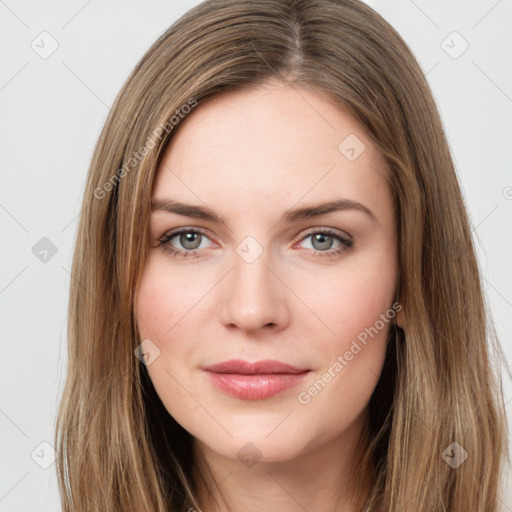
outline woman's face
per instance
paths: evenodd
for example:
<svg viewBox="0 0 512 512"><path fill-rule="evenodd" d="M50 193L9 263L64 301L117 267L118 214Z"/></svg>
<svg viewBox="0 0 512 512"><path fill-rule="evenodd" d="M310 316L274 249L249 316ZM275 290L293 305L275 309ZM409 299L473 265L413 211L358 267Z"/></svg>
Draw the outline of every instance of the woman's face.
<svg viewBox="0 0 512 512"><path fill-rule="evenodd" d="M152 194L151 245L136 299L136 315L148 373L167 411L206 448L229 459L273 461L290 460L305 452L343 437L363 416L382 369L389 327L395 322L394 296L397 273L396 234L391 194L385 179L385 162L355 120L317 94L275 82L252 90L219 96L193 110L183 122L162 159ZM250 363L246 369L224 368L215 373L204 368L233 359ZM272 359L295 367L297 373L271 365L249 368L251 363ZM338 202L339 209L323 208L318 205ZM173 211L178 202L191 207ZM224 221L198 214L206 211Z"/></svg>

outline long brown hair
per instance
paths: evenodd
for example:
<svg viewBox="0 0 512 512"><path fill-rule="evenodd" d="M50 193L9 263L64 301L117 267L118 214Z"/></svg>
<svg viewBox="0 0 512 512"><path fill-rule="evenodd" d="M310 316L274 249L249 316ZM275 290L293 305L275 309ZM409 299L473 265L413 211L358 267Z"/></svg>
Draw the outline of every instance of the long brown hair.
<svg viewBox="0 0 512 512"><path fill-rule="evenodd" d="M374 476L366 506L368 511L463 512L497 512L503 461L508 452L500 364L504 359L485 304L468 218L440 117L422 70L402 38L380 15L358 0L207 0L180 17L152 46L136 66L117 97L96 146L88 174L73 261L69 305L67 377L56 424L57 470L64 512L182 511L197 506L191 437L165 410L134 350L140 343L134 310L134 299L147 252L151 189L160 158L182 119L200 104L217 95L263 84L278 77L293 87L308 88L330 99L359 122L388 163L387 178L394 198L398 233L399 295L408 321L405 329L392 329L385 365L371 401L367 443L360 470L373 467ZM454 453L467 453L467 459L457 467L447 462Z"/></svg>

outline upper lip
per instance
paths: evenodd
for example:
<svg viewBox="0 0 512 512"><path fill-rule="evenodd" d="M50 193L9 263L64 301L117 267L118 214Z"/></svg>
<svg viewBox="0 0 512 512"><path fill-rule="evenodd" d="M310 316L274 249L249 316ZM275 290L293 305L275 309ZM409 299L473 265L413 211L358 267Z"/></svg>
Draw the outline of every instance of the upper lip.
<svg viewBox="0 0 512 512"><path fill-rule="evenodd" d="M275 360L265 360L253 362L237 359L239 360L231 360L211 365L203 368L204 370L219 373L241 374L245 374L249 375L254 374L296 374L308 371L308 369L298 367Z"/></svg>

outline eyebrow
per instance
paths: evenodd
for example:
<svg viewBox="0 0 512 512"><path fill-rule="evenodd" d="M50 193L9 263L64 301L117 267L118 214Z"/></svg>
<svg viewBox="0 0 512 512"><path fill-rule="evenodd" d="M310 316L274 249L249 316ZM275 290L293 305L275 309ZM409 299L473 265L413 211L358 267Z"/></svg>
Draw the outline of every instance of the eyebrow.
<svg viewBox="0 0 512 512"><path fill-rule="evenodd" d="M289 223L317 217L338 211L353 210L359 211L370 217L372 221L377 222L376 216L369 208L358 202L348 199L339 199L335 200L314 204L298 208L291 209L283 213L280 221ZM226 223L224 218L206 206L186 204L170 198L163 199L155 199L151 201L151 212L162 211L205 220L215 223Z"/></svg>

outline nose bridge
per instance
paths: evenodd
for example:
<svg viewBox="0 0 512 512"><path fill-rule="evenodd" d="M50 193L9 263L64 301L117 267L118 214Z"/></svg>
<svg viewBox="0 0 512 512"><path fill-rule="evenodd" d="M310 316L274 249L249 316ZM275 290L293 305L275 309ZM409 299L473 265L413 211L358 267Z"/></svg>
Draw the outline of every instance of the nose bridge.
<svg viewBox="0 0 512 512"><path fill-rule="evenodd" d="M283 295L283 285L271 269L272 265L271 251L253 238L248 237L239 244L233 257L233 268L227 280L222 313L222 320L225 325L233 324L244 330L255 330L270 323L278 324L284 321L285 299Z"/></svg>

